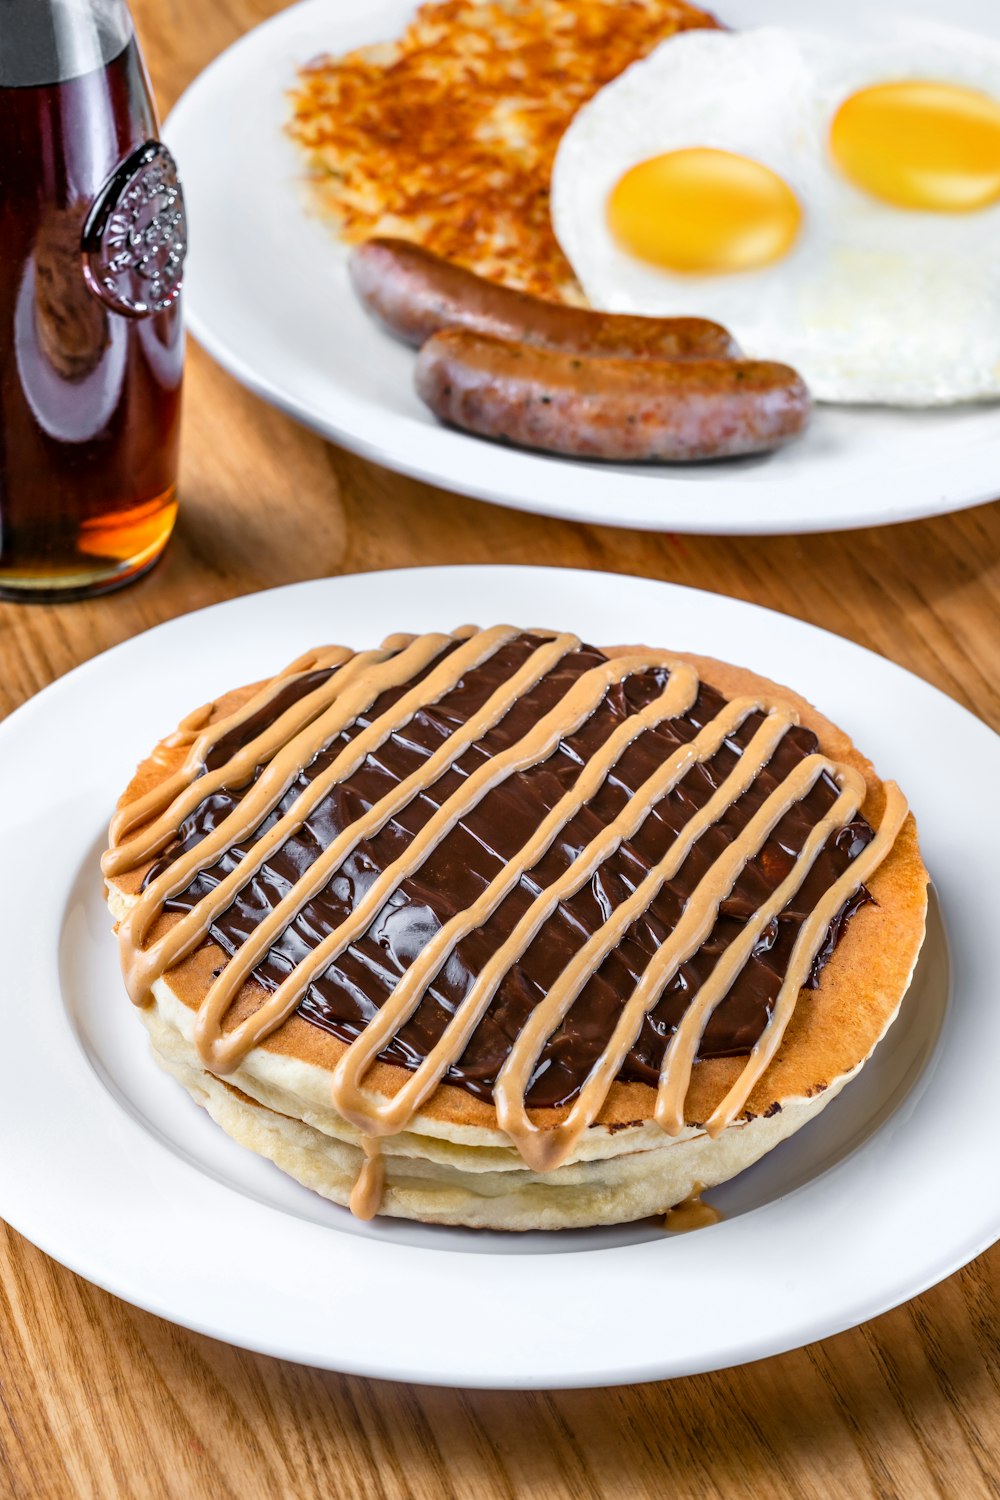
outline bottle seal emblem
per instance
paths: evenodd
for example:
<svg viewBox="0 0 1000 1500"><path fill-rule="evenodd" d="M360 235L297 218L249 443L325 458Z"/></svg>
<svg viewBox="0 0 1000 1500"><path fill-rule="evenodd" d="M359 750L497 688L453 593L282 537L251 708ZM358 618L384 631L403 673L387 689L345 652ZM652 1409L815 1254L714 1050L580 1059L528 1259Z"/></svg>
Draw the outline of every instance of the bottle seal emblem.
<svg viewBox="0 0 1000 1500"><path fill-rule="evenodd" d="M95 199L84 225L82 243L84 275L92 291L112 310L133 318L167 310L180 295L187 236L183 193L173 157L162 143L149 140L129 154L110 175Z"/></svg>

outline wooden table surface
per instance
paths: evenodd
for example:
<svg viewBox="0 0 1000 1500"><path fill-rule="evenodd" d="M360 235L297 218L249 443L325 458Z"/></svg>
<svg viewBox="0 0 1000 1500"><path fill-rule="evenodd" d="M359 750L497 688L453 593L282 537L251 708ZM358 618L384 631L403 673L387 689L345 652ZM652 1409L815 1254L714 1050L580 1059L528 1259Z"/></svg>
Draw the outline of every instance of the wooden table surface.
<svg viewBox="0 0 1000 1500"><path fill-rule="evenodd" d="M619 1497L999 1496L1000 1492L1000 1245L924 1296L854 1331L744 1369L627 1389L545 1394L467 1393L340 1377L249 1354L171 1326L83 1282L0 1224L0 1495L35 1500L106 1497L330 1496L385 1500ZM673 580L768 605L856 640L927 679L1000 729L1000 505L921 523L847 534L738 540L651 535L542 519L454 497L379 469L324 443L246 393L192 345L187 373L181 520L168 555L154 575L106 601L53 607L0 605L0 717L84 659L160 621L234 595L306 578L411 564L525 562L603 569ZM165 110L192 76L244 30L281 6L271 0L136 0L133 5L159 101Z"/></svg>

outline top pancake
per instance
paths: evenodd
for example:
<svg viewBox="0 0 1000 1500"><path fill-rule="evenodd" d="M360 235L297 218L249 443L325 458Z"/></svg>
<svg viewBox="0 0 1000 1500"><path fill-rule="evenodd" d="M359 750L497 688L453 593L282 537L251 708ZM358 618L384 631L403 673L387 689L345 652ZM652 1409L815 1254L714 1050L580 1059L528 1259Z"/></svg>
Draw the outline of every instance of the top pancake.
<svg viewBox="0 0 1000 1500"><path fill-rule="evenodd" d="M785 1098L813 1096L863 1061L891 1021L908 982L923 933L926 881L912 820L908 818L891 853L867 883L874 901L854 913L823 971L818 989L804 992L776 1058L748 1101L749 1114L768 1113ZM728 698L757 693L795 707L827 755L862 772L867 788L863 814L877 829L884 804L884 791L869 762L853 749L847 737L795 694L747 672L712 661L676 653L676 659L693 665L703 679ZM269 1051L331 1069L345 1053L345 1043L298 1014L260 1045ZM687 1099L687 1118L691 1124L703 1122L737 1077L743 1065L740 1057L710 1057L697 1064ZM442 1086L423 1108L424 1118L495 1132L496 1118L492 1103L453 1086ZM198 1007L226 954L209 942L169 973L169 987L191 1010ZM630 1081L613 1084L598 1121L617 1128L650 1119L656 1091L643 1082ZM185 757L186 747L162 744L140 768L121 801L125 807L173 772ZM411 1076L403 1067L378 1062L366 1078L366 1088L390 1096ZM260 985L245 983L225 1024L228 1030L256 1009L265 997ZM213 706L209 723L224 717L256 691L250 687L230 694ZM113 884L126 897L139 889L152 861L129 875L114 878ZM533 1110L532 1119L541 1125L562 1119L566 1109ZM180 917L168 912L149 935L154 941Z"/></svg>

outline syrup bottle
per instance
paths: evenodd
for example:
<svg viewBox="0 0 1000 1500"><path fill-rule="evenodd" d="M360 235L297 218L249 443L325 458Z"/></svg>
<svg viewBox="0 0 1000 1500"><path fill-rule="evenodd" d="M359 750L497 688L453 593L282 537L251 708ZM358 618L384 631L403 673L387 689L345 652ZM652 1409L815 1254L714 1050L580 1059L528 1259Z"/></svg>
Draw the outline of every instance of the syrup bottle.
<svg viewBox="0 0 1000 1500"><path fill-rule="evenodd" d="M159 141L155 108L126 0L0 0L0 598L58 600L104 592L140 576L159 559L174 524L183 343L179 298L185 243L183 199L173 160Z"/></svg>

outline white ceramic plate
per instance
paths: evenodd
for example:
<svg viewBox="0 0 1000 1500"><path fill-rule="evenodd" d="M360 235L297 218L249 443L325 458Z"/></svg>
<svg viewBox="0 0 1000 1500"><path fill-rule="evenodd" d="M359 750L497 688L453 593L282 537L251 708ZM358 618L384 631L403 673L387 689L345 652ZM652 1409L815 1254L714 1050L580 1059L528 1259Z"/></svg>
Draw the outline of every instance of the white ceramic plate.
<svg viewBox="0 0 1000 1500"><path fill-rule="evenodd" d="M741 534L826 530L895 522L968 506L994 498L1000 489L1000 419L995 404L922 412L821 407L806 437L776 455L699 466L605 465L508 449L440 426L412 391L413 352L384 333L365 315L349 287L346 250L308 208L301 155L282 132L296 66L322 51L338 52L400 34L413 10L413 0L304 0L251 32L214 62L187 91L168 120L166 136L180 163L191 221L191 248L184 287L189 326L206 349L242 383L326 436L388 467L481 499L580 521L672 531ZM862 34L894 11L882 0L842 0L835 6L791 0L720 0L716 12L734 27L780 22ZM1000 9L989 0L948 0L948 22L1000 36ZM906 12L940 17L940 0L908 0Z"/></svg>
<svg viewBox="0 0 1000 1500"><path fill-rule="evenodd" d="M68 674L0 725L0 901L5 937L0 1097L0 1214L51 1255L116 1294L181 1324L249 1348L339 1370L441 1384L524 1388L638 1381L723 1367L799 1346L877 1314L952 1272L1000 1236L996 1059L1000 1054L1000 926L997 922L1000 739L955 703L887 661L809 626L737 601L646 580L584 572L500 567L412 570L307 583L239 599L165 624ZM153 1062L121 981L97 864L108 816L135 764L192 705L280 666L313 644L337 640L361 647L398 628L421 630L528 616L603 641L642 639L730 658L798 687L846 727L910 796L937 891L924 953L903 1015L862 1075L821 1117L713 1197L725 1221L700 1233L670 1237L653 1221L618 1229L512 1236L380 1221L365 1226L231 1142Z"/></svg>

